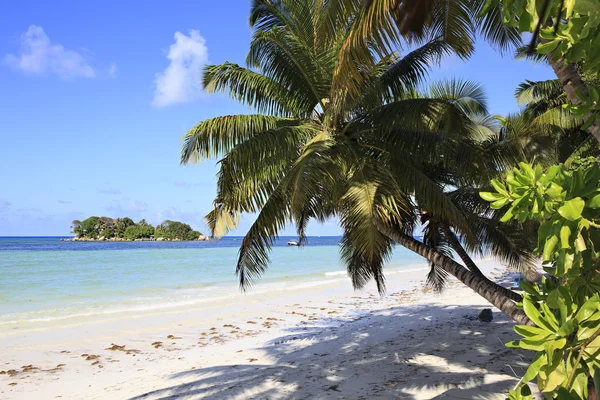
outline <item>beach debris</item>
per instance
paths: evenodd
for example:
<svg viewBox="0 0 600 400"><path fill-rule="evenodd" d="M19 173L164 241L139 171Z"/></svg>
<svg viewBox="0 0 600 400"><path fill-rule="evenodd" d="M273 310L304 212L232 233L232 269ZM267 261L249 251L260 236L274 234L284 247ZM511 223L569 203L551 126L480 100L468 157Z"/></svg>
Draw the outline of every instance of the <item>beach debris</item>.
<svg viewBox="0 0 600 400"><path fill-rule="evenodd" d="M152 346L157 349L160 347L162 347L163 343L164 342L158 341L156 341L152 343Z"/></svg>
<svg viewBox="0 0 600 400"><path fill-rule="evenodd" d="M250 362L254 362L259 360L256 358L249 358L248 361Z"/></svg>
<svg viewBox="0 0 600 400"><path fill-rule="evenodd" d="M11 370L4 371L0 371L0 375L4 375L5 374L11 376L11 377L17 374L18 372L18 371L14 369L9 369Z"/></svg>
<svg viewBox="0 0 600 400"><path fill-rule="evenodd" d="M331 390L339 392L342 392L339 389L339 384L335 384L337 385L333 385L327 388L327 390Z"/></svg>
<svg viewBox="0 0 600 400"><path fill-rule="evenodd" d="M33 367L32 365L28 365L20 367L22 368L23 372L26 372L31 371L37 369L37 367Z"/></svg>
<svg viewBox="0 0 600 400"><path fill-rule="evenodd" d="M171 340L181 339L181 337L177 337L171 334L167 336L167 339L173 339Z"/></svg>
<svg viewBox="0 0 600 400"><path fill-rule="evenodd" d="M125 349L126 346L124 345L118 345L113 343L112 342L111 347L105 349L107 350L116 351L120 351L124 352L129 355L130 354L136 354L141 353L139 350L135 349Z"/></svg>
<svg viewBox="0 0 600 400"><path fill-rule="evenodd" d="M82 357L84 357L86 361L94 360L99 358L101 356L97 355L93 355L83 354Z"/></svg>
<svg viewBox="0 0 600 400"><path fill-rule="evenodd" d="M252 321L247 321L248 324L258 324L256 322Z"/></svg>
<svg viewBox="0 0 600 400"><path fill-rule="evenodd" d="M10 386L14 386L18 384L15 382L10 383L8 385Z"/></svg>
<svg viewBox="0 0 600 400"><path fill-rule="evenodd" d="M493 320L493 316L492 311L490 308L486 308L481 311L477 318L479 321L488 323L492 321Z"/></svg>

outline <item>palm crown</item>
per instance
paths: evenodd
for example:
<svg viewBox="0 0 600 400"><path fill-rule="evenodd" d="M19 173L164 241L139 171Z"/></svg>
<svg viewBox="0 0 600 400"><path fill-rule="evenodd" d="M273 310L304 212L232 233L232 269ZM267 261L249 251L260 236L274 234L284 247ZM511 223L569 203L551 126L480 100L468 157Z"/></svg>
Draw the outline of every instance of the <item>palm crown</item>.
<svg viewBox="0 0 600 400"><path fill-rule="evenodd" d="M427 95L418 91L428 68L451 49L445 41L432 40L404 56L369 54L373 61L362 65L360 90L353 94L336 83L340 52L350 33L350 28L338 30L336 35L317 35L330 21L314 1L283 1L255 0L252 6L250 22L254 32L247 60L248 68L229 63L207 66L202 80L208 92L225 92L231 97L257 110L258 114L217 117L201 122L185 135L181 158L183 164L221 156L215 208L206 218L214 235L221 236L237 225L241 212L259 213L242 242L237 269L243 287L251 283L268 267L269 249L278 233L287 223L295 223L301 242L305 240L305 228L310 219L322 220L334 216L338 217L344 231L341 252L354 285L360 287L373 277L383 291L382 267L394 244L380 224L397 232L412 233L421 209L448 225L473 243L478 242L463 208L444 191L446 187L486 182L504 164L514 161L505 147L489 145L481 136L482 128L471 116L486 114L485 96L478 85L469 82L453 81L434 86Z"/></svg>

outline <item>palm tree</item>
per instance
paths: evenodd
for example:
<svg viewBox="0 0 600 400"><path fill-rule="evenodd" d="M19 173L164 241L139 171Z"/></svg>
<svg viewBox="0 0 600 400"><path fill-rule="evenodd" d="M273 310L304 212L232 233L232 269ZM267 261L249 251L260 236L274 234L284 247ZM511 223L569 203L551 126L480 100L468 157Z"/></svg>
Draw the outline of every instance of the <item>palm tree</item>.
<svg viewBox="0 0 600 400"><path fill-rule="evenodd" d="M527 318L498 286L476 271L468 269L447 255L413 238L412 233L421 209L426 211L466 240L476 243L471 225L461 206L448 195L441 178L451 175L463 185L493 177L503 160L502 146L484 148L480 139L481 129L465 112L486 113L482 90L477 85L458 81L444 85L448 90L423 98L415 88L422 82L429 66L450 50L448 43L434 39L401 58L395 54L373 57L372 67L361 69L362 83L357 97L337 83L338 54L348 38L348 30L339 30L336 35L322 36L315 34L330 22L316 1L284 1L255 0L249 19L254 32L246 68L230 63L205 67L203 85L208 92L226 92L231 97L257 110L257 114L216 117L199 123L185 135L181 159L183 164L221 156L217 196L214 209L207 217L213 235L220 236L236 226L241 212L259 213L242 242L236 271L243 289L256 280L268 267L270 248L280 229L290 222L295 223L301 242L305 241L305 227L310 219L323 220L333 216L338 217L344 231L341 252L354 286L361 287L371 279L375 280L380 291L384 290L383 266L395 241L431 261L437 268L455 276L513 318L523 323ZM484 245L501 255L503 247Z"/></svg>
<svg viewBox="0 0 600 400"><path fill-rule="evenodd" d="M363 60L370 60L366 55L375 46L381 54L402 44L403 39L410 42L432 37L447 41L461 58L468 58L473 51L475 35L479 34L489 42L503 51L520 44L520 37L516 29L509 28L503 23L501 3L487 8L488 0L335 0L327 3L333 20L339 15L339 24L344 24L348 13L352 14L353 26L341 53L338 74L345 77L341 81L353 91L357 89L361 79L359 71ZM565 62L564 57L551 56L546 59L554 71L570 104L581 104L581 99L576 95L577 91L589 98L588 88L577 65ZM596 118L586 130L600 143L600 119ZM552 19L541 21L535 34L544 28L552 28L554 23ZM561 1L560 8L568 7L567 3Z"/></svg>
<svg viewBox="0 0 600 400"><path fill-rule="evenodd" d="M568 97L559 81L560 80L528 81L521 83L515 92L516 99L523 108L523 113L503 121L506 134L510 134L518 125L520 131L543 131L547 132L546 139L554 141L552 146L544 146L546 152L550 150L546 163L564 163L569 164L576 157L600 156L600 149L593 135L582 129L583 119L575 117L562 106L569 103Z"/></svg>

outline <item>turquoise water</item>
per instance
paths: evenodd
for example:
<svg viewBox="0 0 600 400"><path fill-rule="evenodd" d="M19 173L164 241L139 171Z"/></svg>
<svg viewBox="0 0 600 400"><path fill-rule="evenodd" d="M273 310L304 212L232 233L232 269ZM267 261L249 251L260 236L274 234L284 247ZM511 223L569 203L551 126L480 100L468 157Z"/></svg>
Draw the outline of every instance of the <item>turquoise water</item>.
<svg viewBox="0 0 600 400"><path fill-rule="evenodd" d="M62 242L57 238L5 238L0 238L0 327L21 322L47 321L64 318L168 307L199 302L239 293L238 283L234 273L241 238L225 238L219 241L201 242ZM282 284L321 282L328 279L347 279L339 255L339 237L310 237L307 245L301 248L286 245L288 238L281 238L273 249L269 269L261 281L253 287L253 291L267 290ZM423 259L397 245L387 269L405 268L417 264L423 265Z"/></svg>

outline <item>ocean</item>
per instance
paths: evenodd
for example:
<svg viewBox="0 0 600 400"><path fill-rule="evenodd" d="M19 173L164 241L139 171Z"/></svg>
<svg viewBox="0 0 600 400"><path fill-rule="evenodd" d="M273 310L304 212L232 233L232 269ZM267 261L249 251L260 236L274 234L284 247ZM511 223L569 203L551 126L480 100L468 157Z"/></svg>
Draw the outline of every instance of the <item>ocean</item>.
<svg viewBox="0 0 600 400"><path fill-rule="evenodd" d="M196 304L239 295L238 281L234 273L241 237L226 237L220 240L205 242L70 242L60 241L60 237L0 237L0 330L13 329L23 323L55 322L78 317L108 316L125 312L144 312ZM329 280L342 279L349 281L339 255L339 237L309 237L304 247L287 246L287 241L297 239L290 237L280 237L271 252L271 264L262 279L252 287L250 291L266 291L276 288L318 284ZM397 245L385 271L390 273L427 266L424 259Z"/></svg>

